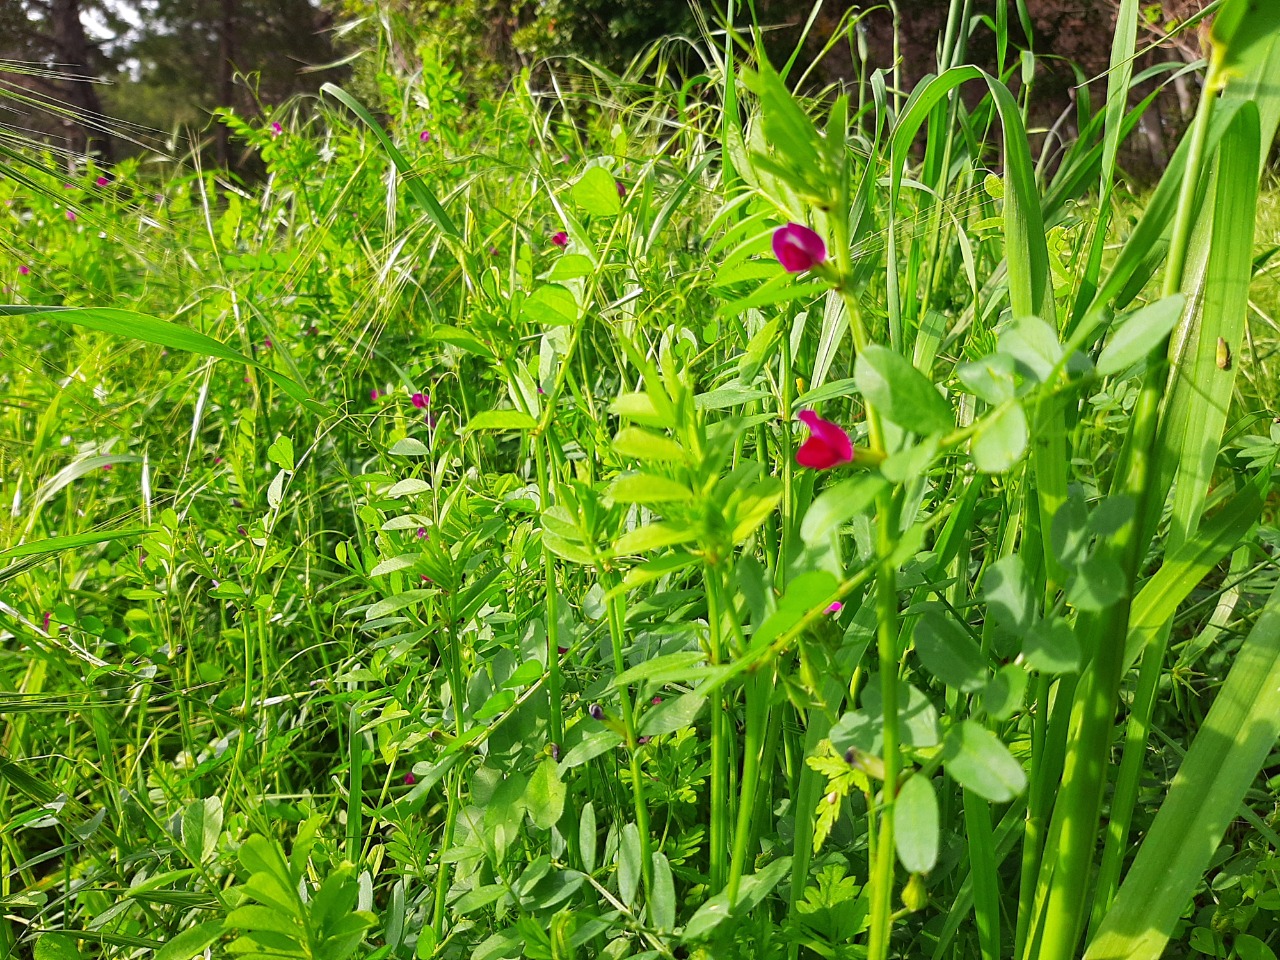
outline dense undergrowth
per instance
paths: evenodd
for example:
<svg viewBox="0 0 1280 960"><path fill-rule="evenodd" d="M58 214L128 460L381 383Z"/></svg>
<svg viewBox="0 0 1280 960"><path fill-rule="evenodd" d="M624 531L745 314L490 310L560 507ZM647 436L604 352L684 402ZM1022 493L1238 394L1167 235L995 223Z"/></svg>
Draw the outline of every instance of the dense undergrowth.
<svg viewBox="0 0 1280 960"><path fill-rule="evenodd" d="M454 97L453 67L381 77L377 120L339 88L239 134L270 172L252 189L159 158L63 175L35 154L5 154L0 466L8 512L0 522L0 953L42 957L680 957L1071 957L1233 956L1255 960L1280 950L1275 734L1280 710L1280 603L1277 599L1275 195L1257 192L1280 101L1263 79L1280 67L1268 12L1221 13L1199 122L1154 194L1121 196L1113 157L1143 109L1125 106L1137 4L1125 4L1107 95L1081 139L1044 165L1031 155L1018 98L964 63L964 39L948 35L938 76L907 97L877 75L850 95L802 102L750 48L699 44L705 75L647 84L597 73L475 105ZM955 96L961 81L988 93L973 111Z"/></svg>

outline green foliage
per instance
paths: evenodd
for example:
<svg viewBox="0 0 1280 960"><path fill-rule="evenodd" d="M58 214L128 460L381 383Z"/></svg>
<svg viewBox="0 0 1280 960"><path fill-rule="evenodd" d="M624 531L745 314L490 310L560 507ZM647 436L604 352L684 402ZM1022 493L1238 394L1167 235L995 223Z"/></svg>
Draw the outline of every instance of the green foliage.
<svg viewBox="0 0 1280 960"><path fill-rule="evenodd" d="M0 184L6 255L0 461L8 508L0 522L0 722L0 915L0 945L39 956L398 958L649 956L813 957L1158 955L1162 948L1264 958L1277 946L1274 744L1277 395L1266 310L1270 256L1243 228L1260 204L1257 163L1276 93L1232 80L1148 204L1112 190L1103 147L1125 115L1113 109L1055 164L1034 165L1016 102L997 79L957 66L892 110L885 76L869 79L867 100L806 101L764 62L707 60L708 81L613 85L603 71L555 99L530 81L491 103L464 91L459 68L430 43L423 73L324 89L280 130L225 117L271 177L261 190L138 163L61 177L40 157ZM829 256L803 279L786 274L770 252L771 232L788 220L812 225ZM846 431L855 456L828 471L800 466L801 444L831 442ZM984 185L995 148L1008 160L998 190ZM816 406L827 423L812 437L795 415Z"/></svg>

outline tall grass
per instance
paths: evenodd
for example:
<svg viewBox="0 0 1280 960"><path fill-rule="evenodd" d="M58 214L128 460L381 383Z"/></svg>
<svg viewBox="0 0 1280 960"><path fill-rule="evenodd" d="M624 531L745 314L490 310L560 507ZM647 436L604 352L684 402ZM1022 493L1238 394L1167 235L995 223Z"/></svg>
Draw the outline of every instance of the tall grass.
<svg viewBox="0 0 1280 960"><path fill-rule="evenodd" d="M1280 655L1273 478L1280 443L1265 291L1271 253L1252 227L1277 118L1278 25L1269 9L1225 2L1216 13L1198 118L1154 193L1125 200L1114 159L1146 105L1130 106L1137 3L1122 4L1104 106L1055 165L1034 154L1024 99L965 60L969 7L956 3L936 73L910 92L872 71L861 90L797 96L797 62L771 68L752 33L657 47L630 75L524 76L498 104L452 100L448 67L384 79L378 104L331 85L277 133L228 118L270 171L252 190L187 164L158 176L142 163L60 177L37 158L3 182L5 275L2 607L9 639L0 650L0 951L42 957L714 957L1157 958L1166 950L1256 959L1277 948L1273 761ZM852 440L853 462L814 470L799 412L814 411ZM775 230L790 222L816 231L828 254L789 274L770 250ZM706 64L691 80L671 67L677 51Z"/></svg>

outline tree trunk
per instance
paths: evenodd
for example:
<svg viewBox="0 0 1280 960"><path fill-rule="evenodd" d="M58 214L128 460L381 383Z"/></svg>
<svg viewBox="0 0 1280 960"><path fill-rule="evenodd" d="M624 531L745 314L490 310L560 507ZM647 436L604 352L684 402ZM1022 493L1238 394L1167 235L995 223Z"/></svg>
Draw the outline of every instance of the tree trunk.
<svg viewBox="0 0 1280 960"><path fill-rule="evenodd" d="M219 22L219 46L218 93L219 107L234 107L234 76L236 0L221 0L221 14ZM230 130L226 125L220 123L217 128L216 137L217 162L224 170L231 166L230 147Z"/></svg>
<svg viewBox="0 0 1280 960"><path fill-rule="evenodd" d="M73 152L81 155L94 153L107 162L114 160L111 142L103 127L104 117L90 67L90 46L80 16L80 0L51 0L49 10L56 59L66 77L65 94L73 109L65 121L68 145Z"/></svg>

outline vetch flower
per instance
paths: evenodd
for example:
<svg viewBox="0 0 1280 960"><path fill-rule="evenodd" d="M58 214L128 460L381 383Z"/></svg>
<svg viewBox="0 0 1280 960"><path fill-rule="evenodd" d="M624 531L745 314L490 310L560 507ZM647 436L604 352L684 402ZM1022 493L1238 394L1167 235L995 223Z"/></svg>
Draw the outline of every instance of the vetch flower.
<svg viewBox="0 0 1280 960"><path fill-rule="evenodd" d="M430 131L424 130L419 134L419 139L421 143L430 143L432 139L432 135Z"/></svg>
<svg viewBox="0 0 1280 960"><path fill-rule="evenodd" d="M421 392L412 394L411 401L414 407L418 409L425 409L429 404L429 397Z"/></svg>
<svg viewBox="0 0 1280 960"><path fill-rule="evenodd" d="M19 266L19 271L20 275L25 276L30 275L30 267L24 264Z"/></svg>
<svg viewBox="0 0 1280 960"><path fill-rule="evenodd" d="M602 720L604 717L604 712L602 707L598 704L592 703L588 709L588 712L591 717L596 720Z"/></svg>
<svg viewBox="0 0 1280 960"><path fill-rule="evenodd" d="M551 242L562 249L566 248L568 246L569 240L567 233L563 231L559 231L551 237Z"/></svg>
<svg viewBox="0 0 1280 960"><path fill-rule="evenodd" d="M74 222L77 220L77 216L74 211L68 210L66 213L66 217L68 221Z"/></svg>
<svg viewBox="0 0 1280 960"><path fill-rule="evenodd" d="M273 122L271 125L271 129L273 137L279 137L283 131L282 125L278 122Z"/></svg>
<svg viewBox="0 0 1280 960"><path fill-rule="evenodd" d="M95 182L97 186L102 187L107 186L109 182L105 176L98 176Z"/></svg>
<svg viewBox="0 0 1280 960"><path fill-rule="evenodd" d="M837 615L843 610L843 604L839 601L834 601L826 608L824 612L829 615Z"/></svg>
<svg viewBox="0 0 1280 960"><path fill-rule="evenodd" d="M801 466L821 470L853 462L853 445L850 437L841 427L822 418L813 410L799 411L798 419L810 429L810 436L796 453L796 460Z"/></svg>
<svg viewBox="0 0 1280 960"><path fill-rule="evenodd" d="M627 194L627 187L621 182L617 180L616 185L617 191L619 198L625 198Z"/></svg>
<svg viewBox="0 0 1280 960"><path fill-rule="evenodd" d="M380 398L380 393L376 387L370 391L370 397L371 401L375 402Z"/></svg>
<svg viewBox="0 0 1280 960"><path fill-rule="evenodd" d="M772 240L773 250L777 258L787 271L797 273L809 270L826 261L826 249L824 241L816 232L803 225L795 223L789 223L774 232Z"/></svg>
<svg viewBox="0 0 1280 960"><path fill-rule="evenodd" d="M273 349L273 342L269 337L263 341L263 345L264 349Z"/></svg>
<svg viewBox="0 0 1280 960"><path fill-rule="evenodd" d="M416 533L417 538L422 539L429 539L428 533L425 527L418 527Z"/></svg>
<svg viewBox="0 0 1280 960"><path fill-rule="evenodd" d="M413 786L416 782L416 776L411 772L409 772L404 775L403 781L405 785L409 786Z"/></svg>

